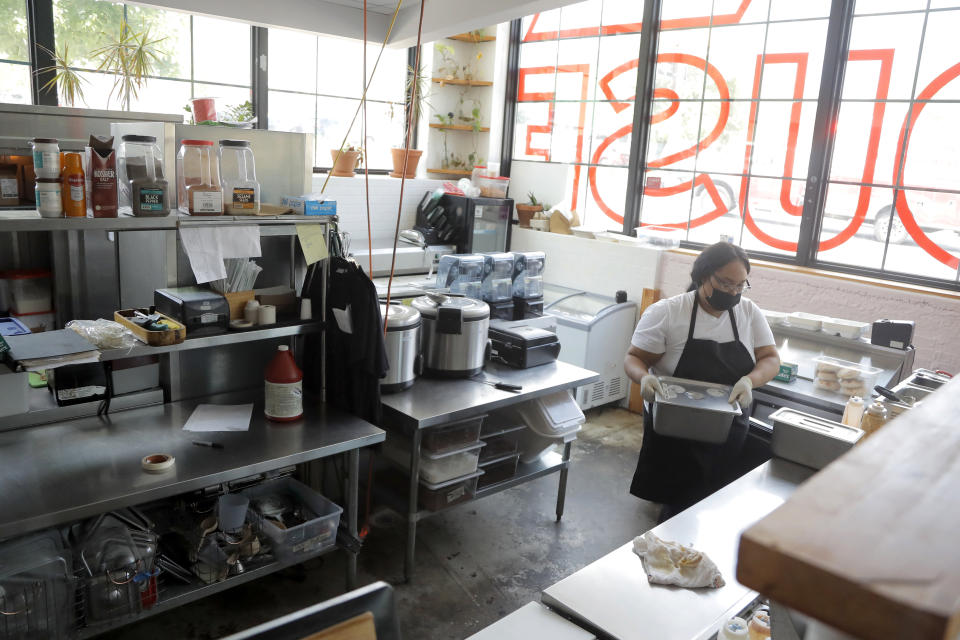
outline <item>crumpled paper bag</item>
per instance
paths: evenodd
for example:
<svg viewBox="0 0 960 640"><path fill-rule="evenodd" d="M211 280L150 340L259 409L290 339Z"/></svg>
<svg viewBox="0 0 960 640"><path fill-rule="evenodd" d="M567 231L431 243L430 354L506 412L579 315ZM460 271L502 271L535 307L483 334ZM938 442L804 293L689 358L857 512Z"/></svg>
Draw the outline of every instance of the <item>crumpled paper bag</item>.
<svg viewBox="0 0 960 640"><path fill-rule="evenodd" d="M633 540L633 551L641 558L649 583L673 585L688 588L700 588L704 587L719 588L724 586L725 582L715 563L704 553L675 542L662 540L650 531Z"/></svg>

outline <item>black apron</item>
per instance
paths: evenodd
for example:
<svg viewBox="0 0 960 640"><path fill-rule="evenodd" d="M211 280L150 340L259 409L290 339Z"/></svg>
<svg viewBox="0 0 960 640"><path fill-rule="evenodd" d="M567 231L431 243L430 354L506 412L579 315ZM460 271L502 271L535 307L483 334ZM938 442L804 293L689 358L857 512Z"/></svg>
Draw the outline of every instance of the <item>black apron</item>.
<svg viewBox="0 0 960 640"><path fill-rule="evenodd" d="M629 490L634 496L651 501L686 507L693 504L714 492L735 478L733 461L742 449L747 435L750 407L742 407L743 415L735 418L726 442L721 444L712 444L660 435L653 430L652 408L647 406L644 412L644 434L637 467ZM739 338L739 333L732 309L728 311L734 336L734 341L722 343L693 337L699 305L698 295L695 291L687 341L673 375L678 377L728 385L733 385L742 377L750 373L755 365L753 356Z"/></svg>

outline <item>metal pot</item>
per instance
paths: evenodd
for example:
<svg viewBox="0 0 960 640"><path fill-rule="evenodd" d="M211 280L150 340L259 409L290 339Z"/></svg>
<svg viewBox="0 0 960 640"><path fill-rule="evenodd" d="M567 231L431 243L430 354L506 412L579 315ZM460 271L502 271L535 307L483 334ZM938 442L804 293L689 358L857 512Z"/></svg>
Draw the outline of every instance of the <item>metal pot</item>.
<svg viewBox="0 0 960 640"><path fill-rule="evenodd" d="M408 388L413 385L416 376L422 370L420 350L421 316L419 311L409 306L391 304L388 311L387 305L381 304L380 309L387 327L385 339L385 344L389 368L386 377L381 380L380 385L381 393L394 393Z"/></svg>
<svg viewBox="0 0 960 640"><path fill-rule="evenodd" d="M423 342L424 374L436 377L470 377L481 372L489 351L488 329L489 325L489 306L484 302L469 298L447 296L439 294L429 294L415 299L411 305L420 312L423 319Z"/></svg>

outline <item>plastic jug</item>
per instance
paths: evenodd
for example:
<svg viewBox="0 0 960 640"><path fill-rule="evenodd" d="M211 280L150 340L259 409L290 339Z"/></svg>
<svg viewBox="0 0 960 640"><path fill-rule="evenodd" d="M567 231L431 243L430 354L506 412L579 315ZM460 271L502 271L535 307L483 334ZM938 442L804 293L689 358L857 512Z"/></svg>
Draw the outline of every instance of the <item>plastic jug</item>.
<svg viewBox="0 0 960 640"><path fill-rule="evenodd" d="M298 420L303 414L302 381L303 377L302 372L298 367L287 345L279 345L277 352L266 369L265 378L265 415L269 420L284 422Z"/></svg>
<svg viewBox="0 0 960 640"><path fill-rule="evenodd" d="M214 153L212 141L202 140L183 140L177 158L178 192L178 207L182 212L194 215L223 215L223 192L220 181L218 155Z"/></svg>
<svg viewBox="0 0 960 640"><path fill-rule="evenodd" d="M219 149L220 181L223 187L225 211L229 214L257 214L260 209L260 186L256 178L254 154L250 146L250 142L245 140L219 140Z"/></svg>
<svg viewBox="0 0 960 640"><path fill-rule="evenodd" d="M168 197L168 183L164 176L162 157L154 137L141 135L123 135L119 158L119 185L121 206L130 206L135 216L167 216L170 212Z"/></svg>

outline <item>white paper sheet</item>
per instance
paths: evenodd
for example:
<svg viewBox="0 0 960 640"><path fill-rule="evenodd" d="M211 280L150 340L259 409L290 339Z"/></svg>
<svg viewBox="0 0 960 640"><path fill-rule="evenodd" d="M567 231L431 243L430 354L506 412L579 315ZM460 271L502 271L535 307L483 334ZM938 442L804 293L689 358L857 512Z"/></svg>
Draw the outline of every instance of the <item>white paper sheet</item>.
<svg viewBox="0 0 960 640"><path fill-rule="evenodd" d="M224 258L244 258L261 256L259 227L248 225L247 226L215 227L181 227L180 234L183 246L198 284L226 278L226 270L223 262Z"/></svg>
<svg viewBox="0 0 960 640"><path fill-rule="evenodd" d="M233 431L248 431L254 404L232 405L220 405L202 404L197 406L183 427L183 431L202 432Z"/></svg>

